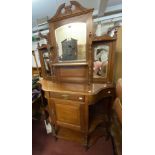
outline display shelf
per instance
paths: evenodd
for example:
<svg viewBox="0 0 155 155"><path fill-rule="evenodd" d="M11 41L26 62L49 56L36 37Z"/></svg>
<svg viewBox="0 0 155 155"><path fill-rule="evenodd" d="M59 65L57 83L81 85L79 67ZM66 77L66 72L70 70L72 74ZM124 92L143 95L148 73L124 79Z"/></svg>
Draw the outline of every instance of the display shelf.
<svg viewBox="0 0 155 155"><path fill-rule="evenodd" d="M97 42L106 41L112 41L117 39L115 37L111 37L108 35L104 35L102 36L94 36L93 38L93 42Z"/></svg>
<svg viewBox="0 0 155 155"><path fill-rule="evenodd" d="M54 66L85 66L86 65L87 67L88 63L86 62L77 62L73 61L75 62L67 62L55 63L51 65Z"/></svg>

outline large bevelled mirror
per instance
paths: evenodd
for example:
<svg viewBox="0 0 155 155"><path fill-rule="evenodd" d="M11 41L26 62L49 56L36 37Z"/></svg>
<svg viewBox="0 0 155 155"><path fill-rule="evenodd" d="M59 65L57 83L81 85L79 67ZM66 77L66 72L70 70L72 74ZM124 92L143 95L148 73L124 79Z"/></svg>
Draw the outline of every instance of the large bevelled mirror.
<svg viewBox="0 0 155 155"><path fill-rule="evenodd" d="M85 61L86 59L86 23L78 22L76 23L70 23L57 28L55 31L56 40L58 53L58 60L59 62L64 61Z"/></svg>

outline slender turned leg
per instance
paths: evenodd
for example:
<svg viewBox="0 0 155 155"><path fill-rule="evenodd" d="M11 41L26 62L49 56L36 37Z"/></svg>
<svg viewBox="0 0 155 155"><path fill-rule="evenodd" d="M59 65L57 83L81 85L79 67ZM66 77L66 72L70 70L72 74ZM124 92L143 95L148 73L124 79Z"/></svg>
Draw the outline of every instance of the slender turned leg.
<svg viewBox="0 0 155 155"><path fill-rule="evenodd" d="M107 134L106 135L106 140L109 140L111 136L111 131L110 133L111 129L111 125L112 121L111 123L112 117L112 109L113 101L113 97L111 97L110 102L108 109L108 121L106 127Z"/></svg>
<svg viewBox="0 0 155 155"><path fill-rule="evenodd" d="M108 121L106 123L106 132L105 139L106 141L109 140L111 134L110 133L110 125L111 127L110 119L108 119Z"/></svg>
<svg viewBox="0 0 155 155"><path fill-rule="evenodd" d="M105 139L106 141L110 139L111 134L110 129L111 131L111 116L112 115L108 114L108 119L106 123L106 134Z"/></svg>
<svg viewBox="0 0 155 155"><path fill-rule="evenodd" d="M59 139L55 136L54 139L55 137L55 142Z"/></svg>
<svg viewBox="0 0 155 155"><path fill-rule="evenodd" d="M107 128L106 129L106 135L105 139L106 141L109 140L111 135L109 130L111 129Z"/></svg>
<svg viewBox="0 0 155 155"><path fill-rule="evenodd" d="M53 134L56 142L58 140L57 137L57 129L54 125L53 128L54 129L53 132L54 130Z"/></svg>
<svg viewBox="0 0 155 155"><path fill-rule="evenodd" d="M89 147L87 144L85 147L85 151L86 151L90 148Z"/></svg>
<svg viewBox="0 0 155 155"><path fill-rule="evenodd" d="M88 138L87 134L86 136L85 134L84 141L84 146L86 151L89 149Z"/></svg>
<svg viewBox="0 0 155 155"><path fill-rule="evenodd" d="M55 127L56 126L51 123L52 129L52 134L54 137L55 141L57 141L57 137L56 134L57 136L57 131Z"/></svg>
<svg viewBox="0 0 155 155"><path fill-rule="evenodd" d="M116 146L115 145L113 136L111 134L110 138L111 136L111 140L113 149L114 155L117 155L118 154L116 150Z"/></svg>

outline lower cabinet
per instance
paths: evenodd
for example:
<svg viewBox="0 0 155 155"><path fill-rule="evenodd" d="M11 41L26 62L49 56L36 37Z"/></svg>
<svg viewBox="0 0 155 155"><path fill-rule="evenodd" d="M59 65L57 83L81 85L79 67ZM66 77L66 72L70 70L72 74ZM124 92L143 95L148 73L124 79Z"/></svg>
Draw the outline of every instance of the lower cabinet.
<svg viewBox="0 0 155 155"><path fill-rule="evenodd" d="M98 138L102 136L109 137L110 121L110 115L112 99L113 93L105 93L110 90L109 89L108 87L108 89L101 91L93 96L89 95L85 96L77 95L79 94L74 95L70 94L52 93L52 92L47 93L49 111L52 122L51 122L54 128L54 137L77 142L78 142L87 147L89 147L95 143L98 139ZM113 92L112 89L109 91Z"/></svg>

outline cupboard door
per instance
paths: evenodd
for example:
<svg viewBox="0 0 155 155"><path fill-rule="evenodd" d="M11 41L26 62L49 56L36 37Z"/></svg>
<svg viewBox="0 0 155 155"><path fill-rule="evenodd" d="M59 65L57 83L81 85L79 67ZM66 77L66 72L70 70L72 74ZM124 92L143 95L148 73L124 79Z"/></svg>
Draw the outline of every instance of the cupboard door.
<svg viewBox="0 0 155 155"><path fill-rule="evenodd" d="M55 100L55 107L56 119L57 125L71 129L74 129L80 131L83 129L83 125L84 117L83 119L84 113L84 104L81 102L62 100Z"/></svg>

